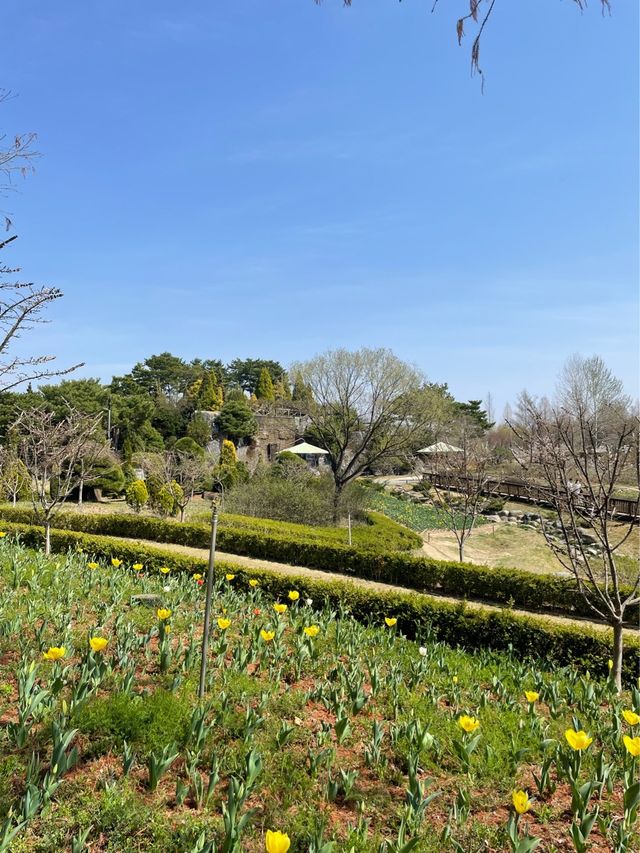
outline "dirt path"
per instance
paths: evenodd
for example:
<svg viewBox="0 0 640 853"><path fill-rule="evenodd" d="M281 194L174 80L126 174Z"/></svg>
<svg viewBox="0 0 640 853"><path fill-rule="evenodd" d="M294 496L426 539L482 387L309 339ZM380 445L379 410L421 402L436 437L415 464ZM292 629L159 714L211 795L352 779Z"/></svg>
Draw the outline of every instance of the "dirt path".
<svg viewBox="0 0 640 853"><path fill-rule="evenodd" d="M414 594L436 601L445 601L455 604L460 603L462 599L446 596L422 593L407 588L336 573L221 552L217 552L217 559L248 569L262 569L283 575L304 576L330 581L337 581L349 583L365 588ZM513 613L532 618L539 617L554 623L579 627L589 627L599 631L608 630L606 626L587 619L569 618L517 609L511 609ZM127 542L134 542L166 552L186 555L204 559L208 558L208 550L174 544L160 544L149 540L135 539L122 539ZM504 609L497 606L466 600L466 604L470 609L500 611ZM627 634L635 633L627 630Z"/></svg>

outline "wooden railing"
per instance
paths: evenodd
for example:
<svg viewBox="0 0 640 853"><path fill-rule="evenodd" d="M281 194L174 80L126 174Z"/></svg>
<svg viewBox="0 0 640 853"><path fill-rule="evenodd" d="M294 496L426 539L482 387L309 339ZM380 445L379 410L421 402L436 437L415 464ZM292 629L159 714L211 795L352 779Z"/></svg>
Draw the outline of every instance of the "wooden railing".
<svg viewBox="0 0 640 853"><path fill-rule="evenodd" d="M525 483L514 480L505 480L487 479L483 494L507 497L530 502L535 504L552 505L551 490L543 485ZM628 519L640 519L640 499L610 498L611 513L613 516ZM458 476L451 478L444 474L425 472L423 476L433 485L442 488L455 490L455 482L467 481L472 478Z"/></svg>

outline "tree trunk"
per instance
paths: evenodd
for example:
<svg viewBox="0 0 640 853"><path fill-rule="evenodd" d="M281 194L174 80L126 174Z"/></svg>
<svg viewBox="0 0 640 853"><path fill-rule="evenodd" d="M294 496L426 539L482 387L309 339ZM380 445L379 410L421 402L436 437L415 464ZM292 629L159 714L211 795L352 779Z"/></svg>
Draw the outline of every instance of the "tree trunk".
<svg viewBox="0 0 640 853"><path fill-rule="evenodd" d="M82 479L81 479L79 484L78 501L78 506L82 506L83 502L83 489L84 483Z"/></svg>
<svg viewBox="0 0 640 853"><path fill-rule="evenodd" d="M49 520L45 520L44 526L45 528L45 547L44 551L45 555L50 555L51 551L51 546L50 535L51 525Z"/></svg>
<svg viewBox="0 0 640 853"><path fill-rule="evenodd" d="M184 522L186 506L181 506L180 509L180 522Z"/></svg>
<svg viewBox="0 0 640 853"><path fill-rule="evenodd" d="M17 501L17 494L15 491L12 496L12 504L15 508Z"/></svg>
<svg viewBox="0 0 640 853"><path fill-rule="evenodd" d="M611 677L619 694L622 688L623 639L623 627L622 622L613 624L613 665L611 673Z"/></svg>
<svg viewBox="0 0 640 853"><path fill-rule="evenodd" d="M464 538L463 538L459 540L459 561L460 563L464 562Z"/></svg>
<svg viewBox="0 0 640 853"><path fill-rule="evenodd" d="M336 483L335 488L333 500L333 524L337 525L339 521L339 508L341 496L343 485Z"/></svg>

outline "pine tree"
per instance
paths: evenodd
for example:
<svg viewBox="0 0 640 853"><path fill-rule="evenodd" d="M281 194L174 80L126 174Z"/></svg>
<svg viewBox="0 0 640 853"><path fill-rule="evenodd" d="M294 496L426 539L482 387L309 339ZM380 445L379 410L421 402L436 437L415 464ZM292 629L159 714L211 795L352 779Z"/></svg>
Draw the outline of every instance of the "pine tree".
<svg viewBox="0 0 640 853"><path fill-rule="evenodd" d="M219 411L222 406L222 390L218 384L213 373L209 372L203 378L197 399L197 409L203 411Z"/></svg>
<svg viewBox="0 0 640 853"><path fill-rule="evenodd" d="M311 390L304 381L301 374L297 373L294 379L294 382L292 396L293 401L304 404L312 403L313 397Z"/></svg>
<svg viewBox="0 0 640 853"><path fill-rule="evenodd" d="M275 400L275 392L272 378L267 368L263 367L260 372L259 378L255 393L258 400L273 401Z"/></svg>
<svg viewBox="0 0 640 853"><path fill-rule="evenodd" d="M275 396L276 400L283 400L287 401L292 399L291 395L291 391L287 377L285 375L276 383L275 388Z"/></svg>

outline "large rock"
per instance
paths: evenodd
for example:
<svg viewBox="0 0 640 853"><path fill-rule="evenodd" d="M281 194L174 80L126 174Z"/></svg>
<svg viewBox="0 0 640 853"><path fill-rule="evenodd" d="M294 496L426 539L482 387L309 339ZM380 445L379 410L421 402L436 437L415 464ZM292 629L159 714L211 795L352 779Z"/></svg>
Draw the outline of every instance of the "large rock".
<svg viewBox="0 0 640 853"><path fill-rule="evenodd" d="M578 537L582 543L590 545L598 544L598 540L588 529L582 528L577 528L576 532Z"/></svg>

